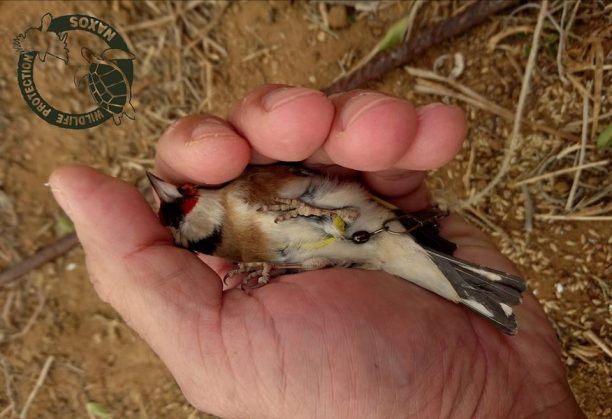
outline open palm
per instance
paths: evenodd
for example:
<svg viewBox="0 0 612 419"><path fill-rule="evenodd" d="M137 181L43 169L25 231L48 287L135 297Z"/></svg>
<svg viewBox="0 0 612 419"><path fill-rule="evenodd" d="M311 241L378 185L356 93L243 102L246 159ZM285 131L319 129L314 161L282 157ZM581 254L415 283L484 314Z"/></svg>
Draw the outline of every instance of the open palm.
<svg viewBox="0 0 612 419"><path fill-rule="evenodd" d="M572 417L580 414L567 385L554 334L536 300L529 294L518 311L519 335L508 338L479 317L416 286L382 272L331 269L282 277L248 295L236 289L223 291L218 274L225 267L207 258L211 268L191 252L174 247L170 236L134 187L84 167L72 166L56 170L50 180L55 197L74 221L86 254L89 273L99 295L114 306L129 324L150 344L171 371L188 399L201 410L229 417L483 417L545 415ZM375 92L357 91L328 98L313 90L269 85L252 92L233 109L228 122L207 115L180 119L163 135L158 147L156 172L174 182L220 183L236 177L249 162L296 161L359 174L366 185L408 211L429 205L422 171L438 167L452 158L463 140L466 126L459 108L435 104L417 109L405 101ZM505 271L516 271L512 264L499 253L485 235L453 216L443 222L442 235L460 245L455 256Z"/></svg>

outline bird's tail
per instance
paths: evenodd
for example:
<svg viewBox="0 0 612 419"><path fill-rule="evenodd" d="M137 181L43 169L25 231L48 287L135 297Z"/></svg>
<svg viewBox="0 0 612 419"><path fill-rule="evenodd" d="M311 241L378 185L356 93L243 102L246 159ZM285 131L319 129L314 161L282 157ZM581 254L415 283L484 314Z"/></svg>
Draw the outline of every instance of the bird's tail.
<svg viewBox="0 0 612 419"><path fill-rule="evenodd" d="M504 332L510 335L517 334L517 324L512 307L521 303L521 293L526 289L526 285L521 277L462 261L433 250L426 249L429 255L451 284L459 297L458 301L480 315L488 319Z"/></svg>

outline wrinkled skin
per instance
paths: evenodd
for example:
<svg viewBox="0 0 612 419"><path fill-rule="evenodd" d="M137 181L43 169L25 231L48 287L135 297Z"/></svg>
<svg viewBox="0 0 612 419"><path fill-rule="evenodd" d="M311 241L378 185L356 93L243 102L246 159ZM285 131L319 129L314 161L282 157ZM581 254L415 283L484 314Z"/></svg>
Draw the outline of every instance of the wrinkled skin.
<svg viewBox="0 0 612 419"><path fill-rule="evenodd" d="M56 169L50 180L55 197L73 220L85 250L91 279L101 298L113 305L129 325L147 341L171 371L189 401L202 410L226 417L373 417L583 417L567 385L556 338L540 306L528 291L518 312L519 332L515 337L505 336L483 319L412 284L380 272L332 269L282 277L248 295L237 289L223 291L219 277L229 266L209 257L202 258L172 245L171 238L134 187L84 167L74 166ZM439 104L418 108L405 101L373 92L350 92L328 98L312 90L268 85L255 90L234 107L227 121L203 115L185 118L172 125L159 141L155 173L174 182L220 183L236 177L248 163L305 160L308 165L365 172L362 181L374 191L410 211L429 205L423 171L442 166L456 154L467 131L463 114L459 108ZM456 256L500 270L518 272L483 233L454 216L443 222L442 234L459 245Z"/></svg>

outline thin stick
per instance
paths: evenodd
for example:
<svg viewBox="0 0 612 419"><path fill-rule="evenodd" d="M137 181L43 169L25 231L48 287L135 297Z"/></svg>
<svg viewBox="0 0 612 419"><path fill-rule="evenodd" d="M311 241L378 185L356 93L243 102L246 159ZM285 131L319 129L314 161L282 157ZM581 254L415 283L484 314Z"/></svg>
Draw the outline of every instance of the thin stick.
<svg viewBox="0 0 612 419"><path fill-rule="evenodd" d="M178 89L179 96L178 100L182 106L186 105L185 104L185 94L183 82L182 55L181 57L182 45L181 27L178 24L174 26L175 42L176 43L175 50L176 72L175 76Z"/></svg>
<svg viewBox="0 0 612 419"><path fill-rule="evenodd" d="M612 358L612 349L601 339L592 331L588 330L584 332L583 333L584 336L602 349L602 351Z"/></svg>
<svg viewBox="0 0 612 419"><path fill-rule="evenodd" d="M180 17L184 13L189 11L196 7L201 3L198 2L191 2L186 5L183 9L179 9L176 13L172 13L165 16L142 22L131 25L126 26L122 29L125 33L147 29L154 27L168 24L172 22L176 19Z"/></svg>
<svg viewBox="0 0 612 419"><path fill-rule="evenodd" d="M567 84L567 80L564 75L563 60L563 54L565 51L565 44L567 39L566 32L566 28L564 28L568 6L570 2L564 0L563 5L561 20L560 25L563 29L560 34L557 55L556 59L559 78L563 84Z"/></svg>
<svg viewBox="0 0 612 419"><path fill-rule="evenodd" d="M327 95L331 94L351 90L368 82L379 78L392 69L405 64L432 47L452 37L463 33L483 21L491 15L519 3L515 0L504 0L490 1L480 0L460 13L434 26L426 28L419 34L409 39L397 47L390 50L379 53L370 61L362 67L350 74L338 80L323 90Z"/></svg>
<svg viewBox="0 0 612 419"><path fill-rule="evenodd" d="M527 185L522 185L522 192L524 196L524 212L525 210L524 219L524 228L526 232L531 233L533 230L533 217L534 209L533 200L529 191Z"/></svg>
<svg viewBox="0 0 612 419"><path fill-rule="evenodd" d="M463 179L464 186L466 193L470 193L470 182L475 156L475 144L473 141L470 148L470 151L469 158L465 174L464 175L462 181Z"/></svg>
<svg viewBox="0 0 612 419"><path fill-rule="evenodd" d="M27 334L34 324L38 318L44 307L46 302L46 293L40 290L39 291L39 303L31 316L28 320L26 324L21 331L15 333L9 336L6 340L15 340L22 337ZM4 340L0 339L0 343Z"/></svg>
<svg viewBox="0 0 612 419"><path fill-rule="evenodd" d="M507 119L511 120L515 117L511 111L506 109L481 95L475 91L453 79L441 76L434 72L427 70L411 67L405 67L406 71L413 76L431 79L438 81L447 83L457 90L478 101L481 102L484 108L489 108L494 110L493 112Z"/></svg>
<svg viewBox="0 0 612 419"><path fill-rule="evenodd" d="M583 96L583 124L582 129L581 144L578 161L579 166L584 164L585 155L586 149L586 145L588 133L588 120L589 104L589 100L587 96ZM570 211L572 209L582 170L576 170L572 185L570 191L565 207L566 211ZM590 92L591 87L590 82L588 88Z"/></svg>
<svg viewBox="0 0 612 419"><path fill-rule="evenodd" d="M612 194L612 184L604 187L598 192L588 198L584 199L576 205L575 209L585 209L592 204L605 197Z"/></svg>
<svg viewBox="0 0 612 419"><path fill-rule="evenodd" d="M147 29L157 26L164 25L168 24L175 20L177 16L175 14L171 14L158 18L123 27L123 32L127 33L140 30Z"/></svg>
<svg viewBox="0 0 612 419"><path fill-rule="evenodd" d="M495 35L491 37L487 43L487 49L489 53L493 52L497 46L498 43L506 37L514 35L518 33L525 33L532 32L534 29L530 26L522 25L524 26L519 26L507 28L501 31Z"/></svg>
<svg viewBox="0 0 612 419"><path fill-rule="evenodd" d="M505 176L510 167L510 164L519 145L521 136L520 132L523 115L527 97L530 90L531 77L539 48L539 41L548 7L548 0L544 0L541 4L537 22L535 27L531 49L528 60L523 79L511 136L508 142L500 170L492 180L479 192L466 200L462 201L460 205L464 208L475 205L495 187Z"/></svg>
<svg viewBox="0 0 612 419"><path fill-rule="evenodd" d="M595 42L593 45L595 59L594 86L593 96L594 100L593 107L593 121L590 138L594 138L597 133L598 125L598 118L601 111L601 102L603 82L603 77L604 73L603 69L604 59L604 51L602 42ZM588 88L589 92L590 88Z"/></svg>
<svg viewBox="0 0 612 419"><path fill-rule="evenodd" d="M79 243L78 238L74 232L63 237L57 241L46 246L29 258L0 273L0 286L5 285L19 278L29 272L65 253L74 247Z"/></svg>
<svg viewBox="0 0 612 419"><path fill-rule="evenodd" d="M203 38L207 37L213 28L218 24L220 19L228 8L229 3L221 5L221 10L219 10L209 23L208 23L202 28L197 32L191 36L193 40L183 49L187 54L195 46L202 42Z"/></svg>
<svg viewBox="0 0 612 419"><path fill-rule="evenodd" d="M443 96L448 96L468 103L483 110L491 112L509 121L514 121L514 115L511 111L496 104L467 87L454 81L452 81L427 70L411 68L406 68L409 73L417 74L421 73L423 78L440 79L445 81L449 84L466 94L461 94L436 83L430 82L425 80L424 83L414 85L414 90L419 93L429 94ZM571 133L554 129L543 124L526 120L524 123L534 130L540 131L572 141L580 141L579 137Z"/></svg>
<svg viewBox="0 0 612 419"><path fill-rule="evenodd" d="M277 50L281 46L280 44L276 44L268 47L265 47L247 55L242 58L242 62L246 62L256 58L262 55L268 54L269 52Z"/></svg>
<svg viewBox="0 0 612 419"><path fill-rule="evenodd" d="M5 382L5 393L7 398L9 402L9 406L12 410L16 410L17 404L15 397L15 393L13 387L13 377L11 374L11 367L8 361L4 357L0 355L0 364L3 369L4 378Z"/></svg>
<svg viewBox="0 0 612 419"><path fill-rule="evenodd" d="M50 368L54 360L54 356L49 356L46 361L32 390L26 402L23 407L19 417L21 419L27 418L27 414L30 407L38 393L44 382L48 374Z"/></svg>
<svg viewBox="0 0 612 419"><path fill-rule="evenodd" d="M568 215L546 214L536 214L535 217L536 219L549 220L577 221L612 221L612 216L590 216Z"/></svg>
<svg viewBox="0 0 612 419"><path fill-rule="evenodd" d="M539 181L544 179L556 177L558 175L567 173L571 173L575 171L580 170L596 167L605 166L611 161L607 159L585 164L563 169L561 169L541 175L525 179L515 183L511 186L515 187Z"/></svg>
<svg viewBox="0 0 612 419"><path fill-rule="evenodd" d="M0 418L2 418L6 416L9 412L14 411L14 407L12 404L8 404L1 412L0 410Z"/></svg>

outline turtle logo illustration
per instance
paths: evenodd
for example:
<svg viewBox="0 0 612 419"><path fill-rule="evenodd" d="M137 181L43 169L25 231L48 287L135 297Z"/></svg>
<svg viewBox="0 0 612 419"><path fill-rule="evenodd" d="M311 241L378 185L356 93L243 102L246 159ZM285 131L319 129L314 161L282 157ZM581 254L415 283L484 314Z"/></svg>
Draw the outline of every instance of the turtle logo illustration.
<svg viewBox="0 0 612 419"><path fill-rule="evenodd" d="M131 88L133 81L135 56L130 52L124 39L112 26L101 20L91 16L76 14L54 17L47 12L41 19L40 26L28 28L13 39L13 48L19 52L19 58L17 66L17 79L22 96L32 111L47 122L56 126L69 129L81 129L92 128L112 119L116 125L120 125L124 116L130 119L135 119L135 113L131 101ZM86 63L75 74L74 81L78 89L81 82L85 82L96 108L83 113L66 112L56 108L47 99L63 102L56 97L43 98L36 85L35 72L54 71L58 66L48 64L50 55L59 61L51 64L68 65L70 52L68 46L74 44L76 40L68 37L71 31L81 31L83 35L78 38L80 52ZM95 51L81 46L95 40L97 44L101 40L108 46ZM53 76L38 80L54 80Z"/></svg>
<svg viewBox="0 0 612 419"><path fill-rule="evenodd" d="M131 94L130 85L126 76L118 65L117 60L133 60L135 57L130 52L119 49L108 49L98 55L84 46L81 51L83 57L88 64L88 66L79 70L75 75L75 83L78 88L83 79L87 79L89 91L96 104L111 114L116 125L120 125L122 115L134 120L134 108L130 102Z"/></svg>
<svg viewBox="0 0 612 419"><path fill-rule="evenodd" d="M67 33L59 34L48 30L53 18L51 14L47 13L41 19L41 23L40 27L30 27L23 33L19 34L14 38L13 43L14 48L22 53L27 52L36 52L38 57L41 62L45 62L47 54L51 55L61 60L67 64L69 59L69 51L67 47Z"/></svg>

